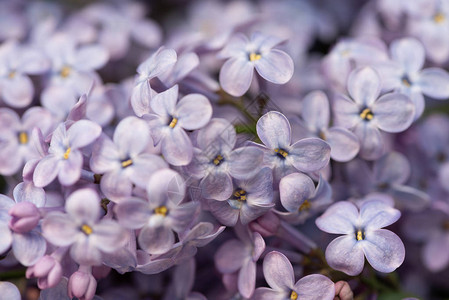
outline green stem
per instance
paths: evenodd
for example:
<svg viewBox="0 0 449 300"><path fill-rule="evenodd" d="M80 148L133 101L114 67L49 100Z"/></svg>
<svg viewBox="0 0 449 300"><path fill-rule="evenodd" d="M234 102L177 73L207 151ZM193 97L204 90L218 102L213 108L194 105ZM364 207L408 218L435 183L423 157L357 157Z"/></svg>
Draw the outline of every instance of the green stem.
<svg viewBox="0 0 449 300"><path fill-rule="evenodd" d="M26 269L21 269L19 270L14 270L3 272L0 273L0 281L3 280L15 279L20 278L24 278L25 276Z"/></svg>

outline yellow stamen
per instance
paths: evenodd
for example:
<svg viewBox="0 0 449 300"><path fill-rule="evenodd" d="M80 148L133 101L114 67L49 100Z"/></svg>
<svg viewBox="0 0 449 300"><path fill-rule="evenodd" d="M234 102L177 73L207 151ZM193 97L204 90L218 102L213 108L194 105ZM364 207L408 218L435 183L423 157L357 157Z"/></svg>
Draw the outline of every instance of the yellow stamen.
<svg viewBox="0 0 449 300"><path fill-rule="evenodd" d="M326 140L326 134L322 131L319 132L319 137L324 140Z"/></svg>
<svg viewBox="0 0 449 300"><path fill-rule="evenodd" d="M363 240L363 233L360 229L359 231L358 229L356 237L357 241L359 241Z"/></svg>
<svg viewBox="0 0 449 300"><path fill-rule="evenodd" d="M404 79L403 77L402 82L406 87L410 87L411 85L410 81L405 78Z"/></svg>
<svg viewBox="0 0 449 300"><path fill-rule="evenodd" d="M11 71L8 75L9 79L13 79L16 75L16 72L15 71Z"/></svg>
<svg viewBox="0 0 449 300"><path fill-rule="evenodd" d="M178 119L176 118L172 118L172 119L169 125L170 128L174 128L176 125L178 121Z"/></svg>
<svg viewBox="0 0 449 300"><path fill-rule="evenodd" d="M368 108L366 108L360 113L360 117L365 120L371 120L373 119L373 115L372 111Z"/></svg>
<svg viewBox="0 0 449 300"><path fill-rule="evenodd" d="M445 21L446 18L445 17L442 13L436 13L438 14L434 15L433 20L436 22L434 23L440 24L444 21Z"/></svg>
<svg viewBox="0 0 449 300"><path fill-rule="evenodd" d="M121 165L124 169L125 168L131 165L132 165L133 161L130 159L127 160L122 162Z"/></svg>
<svg viewBox="0 0 449 300"><path fill-rule="evenodd" d="M92 229L89 225L85 224L83 225L82 225L81 229L84 234L88 235L92 234L93 230Z"/></svg>
<svg viewBox="0 0 449 300"><path fill-rule="evenodd" d="M19 133L19 143L22 144L27 144L28 142L28 137L27 133L22 131L22 132Z"/></svg>
<svg viewBox="0 0 449 300"><path fill-rule="evenodd" d="M217 166L225 159L221 156L223 155L217 155L213 161L213 163Z"/></svg>
<svg viewBox="0 0 449 300"><path fill-rule="evenodd" d="M309 210L311 206L310 202L306 199L301 205L299 208L299 211Z"/></svg>
<svg viewBox="0 0 449 300"><path fill-rule="evenodd" d="M60 74L60 76L64 78L66 78L70 75L71 71L71 67L67 66L65 66L61 69Z"/></svg>
<svg viewBox="0 0 449 300"><path fill-rule="evenodd" d="M298 298L298 294L294 291L292 291L290 297L291 300L297 300Z"/></svg>
<svg viewBox="0 0 449 300"><path fill-rule="evenodd" d="M71 151L71 150L70 146L69 149L68 147L65 153L64 153L63 157L66 161L69 157L69 155Z"/></svg>
<svg viewBox="0 0 449 300"><path fill-rule="evenodd" d="M166 216L168 212L168 210L166 206L159 206L161 207L157 207L154 211L155 214L159 215Z"/></svg>
<svg viewBox="0 0 449 300"><path fill-rule="evenodd" d="M275 152L281 155L285 158L288 156L288 152L282 149L277 148L273 150L275 151Z"/></svg>
<svg viewBox="0 0 449 300"><path fill-rule="evenodd" d="M261 55L257 53L251 52L253 53L250 53L249 57L250 61L256 61L261 59Z"/></svg>
<svg viewBox="0 0 449 300"><path fill-rule="evenodd" d="M242 189L238 189L240 190L236 190L233 195L234 195L235 199L236 197L238 201L245 201L247 200L246 191Z"/></svg>

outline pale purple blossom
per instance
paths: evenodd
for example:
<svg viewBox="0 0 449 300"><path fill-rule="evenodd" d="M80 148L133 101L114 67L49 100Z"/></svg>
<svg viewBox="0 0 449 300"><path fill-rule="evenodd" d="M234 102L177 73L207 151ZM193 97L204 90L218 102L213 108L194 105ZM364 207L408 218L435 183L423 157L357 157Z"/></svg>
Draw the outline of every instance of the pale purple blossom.
<svg viewBox="0 0 449 300"><path fill-rule="evenodd" d="M362 272L364 265L365 257L373 268L380 272L389 273L394 271L403 263L405 256L405 248L400 238L394 233L388 230L382 228L392 224L398 220L401 215L400 211L381 201L374 200L364 202L359 209L355 205L350 202L344 201L338 202L328 208L324 214L316 219L316 225L323 231L334 234L345 234L333 240L326 248L326 259L330 267L352 276L358 275Z"/></svg>

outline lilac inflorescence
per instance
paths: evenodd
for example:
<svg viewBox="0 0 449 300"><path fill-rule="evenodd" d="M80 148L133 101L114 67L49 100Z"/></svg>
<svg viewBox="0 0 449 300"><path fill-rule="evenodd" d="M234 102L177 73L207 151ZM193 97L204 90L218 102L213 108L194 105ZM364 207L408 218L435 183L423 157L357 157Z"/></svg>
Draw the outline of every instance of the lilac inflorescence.
<svg viewBox="0 0 449 300"><path fill-rule="evenodd" d="M391 1L387 0L171 1L50 1L0 0L0 299L99 299L260 300L443 299L449 292L445 275L449 266L449 105L449 7L446 0Z"/></svg>

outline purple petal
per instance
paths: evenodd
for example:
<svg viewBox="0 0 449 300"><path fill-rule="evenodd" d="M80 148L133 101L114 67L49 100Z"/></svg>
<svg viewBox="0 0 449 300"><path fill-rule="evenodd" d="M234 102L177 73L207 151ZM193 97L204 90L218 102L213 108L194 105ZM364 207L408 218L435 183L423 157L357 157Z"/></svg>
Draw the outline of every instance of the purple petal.
<svg viewBox="0 0 449 300"><path fill-rule="evenodd" d="M2 237L0 240L0 254L4 254L10 247L13 241L12 233L8 226L3 224L0 224L0 236Z"/></svg>
<svg viewBox="0 0 449 300"><path fill-rule="evenodd" d="M294 289L298 294L298 299L313 300L333 300L335 295L335 288L334 284L330 279L323 275L319 274L312 274L302 278L295 284Z"/></svg>
<svg viewBox="0 0 449 300"><path fill-rule="evenodd" d="M334 118L335 125L341 126L345 128L353 128L360 120L360 109L359 105L350 99L346 96L341 94L337 94L334 98L333 104Z"/></svg>
<svg viewBox="0 0 449 300"><path fill-rule="evenodd" d="M100 215L100 199L97 193L93 190L89 188L85 188L74 191L66 200L65 208L66 212L78 221L81 221L89 223L94 223L99 219Z"/></svg>
<svg viewBox="0 0 449 300"><path fill-rule="evenodd" d="M157 114L161 116L173 116L174 112L175 112L176 104L178 100L178 84L169 89L156 95L152 97L150 104L153 111Z"/></svg>
<svg viewBox="0 0 449 300"><path fill-rule="evenodd" d="M200 130L199 131L197 137L197 144L199 148L207 152L214 150L220 150L224 152L229 152L233 149L236 142L236 133L233 125L225 119L215 118L210 121L208 125Z"/></svg>
<svg viewBox="0 0 449 300"><path fill-rule="evenodd" d="M330 155L333 160L341 162L346 162L351 160L359 153L360 145L358 139L353 133L344 128L340 127L331 127L326 133L326 140L329 144L331 148L331 152Z"/></svg>
<svg viewBox="0 0 449 300"><path fill-rule="evenodd" d="M0 293L5 299L12 300L21 300L22 298L18 289L15 285L7 281L3 282L0 281Z"/></svg>
<svg viewBox="0 0 449 300"><path fill-rule="evenodd" d="M264 145L271 149L280 148L285 148L289 146L291 142L291 129L290 124L288 120L283 114L276 111L270 111L261 117L258 121L256 125L257 134Z"/></svg>
<svg viewBox="0 0 449 300"><path fill-rule="evenodd" d="M133 109L135 113L138 117L142 117L145 113L146 114L150 113L150 103L152 96L153 91L152 91L148 80L144 80L136 85L133 89L130 102Z"/></svg>
<svg viewBox="0 0 449 300"><path fill-rule="evenodd" d="M329 102L327 97L325 93L320 91L314 91L306 95L302 102L301 116L307 125L312 131L316 132L320 130L325 129L328 127L330 119L330 111Z"/></svg>
<svg viewBox="0 0 449 300"><path fill-rule="evenodd" d="M241 268L246 260L249 259L247 250L242 242L238 240L231 240L224 243L217 251L214 257L215 261L215 265L220 273L227 274L235 272Z"/></svg>
<svg viewBox="0 0 449 300"><path fill-rule="evenodd" d="M42 207L45 205L46 199L45 193L44 189L35 187L32 182L21 182L14 188L13 192L14 198L18 203L24 201L32 203L37 207Z"/></svg>
<svg viewBox="0 0 449 300"><path fill-rule="evenodd" d="M74 123L67 131L67 135L69 139L69 143L70 147L75 148L80 148L89 145L99 137L102 131L101 126L91 121L85 120L81 120Z"/></svg>
<svg viewBox="0 0 449 300"><path fill-rule="evenodd" d="M59 162L59 158L53 155L49 155L40 160L35 169L33 175L33 181L36 187L44 187L51 183L55 179L59 172L60 167Z"/></svg>
<svg viewBox="0 0 449 300"><path fill-rule="evenodd" d="M263 263L263 270L264 276L266 281L270 287L277 291L289 291L293 288L294 284L294 275L293 268L290 262L287 257L283 254L276 251L272 251L265 256Z"/></svg>
<svg viewBox="0 0 449 300"><path fill-rule="evenodd" d="M357 221L359 217L359 213L357 207L353 204L349 202L345 201L341 201L336 203L329 207L323 215L316 219L315 223L320 230L330 233L337 234L350 234L354 233L354 229Z"/></svg>
<svg viewBox="0 0 449 300"><path fill-rule="evenodd" d="M143 63L139 66L137 70L139 74L143 74L150 78L156 77L164 72L170 68L176 63L177 59L177 55L175 50L171 49L165 49L161 48Z"/></svg>
<svg viewBox="0 0 449 300"><path fill-rule="evenodd" d="M58 179L61 184L65 186L69 186L75 184L79 179L81 175L81 171L83 163L83 158L81 152L75 149L76 150L72 150L67 160L63 160L59 161L59 168Z"/></svg>
<svg viewBox="0 0 449 300"><path fill-rule="evenodd" d="M249 260L244 264L239 272L238 279L238 289L241 295L246 298L250 298L251 297L253 293L255 288L256 274L256 263L250 260Z"/></svg>
<svg viewBox="0 0 449 300"><path fill-rule="evenodd" d="M0 84L1 90L1 94L5 103L10 106L16 108L20 108L28 106L31 102L33 97L34 91L34 87L31 79L27 76L17 74L14 78L1 81Z"/></svg>
<svg viewBox="0 0 449 300"><path fill-rule="evenodd" d="M232 208L229 204L229 203L225 201L221 201L209 200L208 205L210 211L217 220L224 225L233 227L234 226L235 226L238 220L239 216L240 210Z"/></svg>
<svg viewBox="0 0 449 300"><path fill-rule="evenodd" d="M362 271L364 266L364 253L363 248L360 242L358 242L353 234L339 237L333 240L327 247L325 253L327 263L328 262L329 266L336 270L341 271L351 276L359 275Z"/></svg>
<svg viewBox="0 0 449 300"><path fill-rule="evenodd" d="M408 128L414 120L415 112L415 107L410 98L405 95L397 93L390 93L379 98L372 106L372 113L375 115L372 121L376 121L376 125L382 130L388 132L401 132Z"/></svg>
<svg viewBox="0 0 449 300"><path fill-rule="evenodd" d="M189 94L181 99L178 104L176 108L176 115L178 118L178 126L179 126L187 130L195 130L203 127L210 121L212 114L212 107L208 99L204 96L200 94Z"/></svg>
<svg viewBox="0 0 449 300"><path fill-rule="evenodd" d="M405 248L400 238L391 231L383 229L379 229L371 232L366 232L365 240L361 242L366 258L373 268L378 271L388 273L392 272L396 269L403 263L405 256Z"/></svg>
<svg viewBox="0 0 449 300"><path fill-rule="evenodd" d="M401 67L405 70L406 73L414 73L418 71L423 67L425 59L425 51L422 43L417 40L413 38L405 38L392 42L391 47L391 55L393 60L399 62Z"/></svg>
<svg viewBox="0 0 449 300"><path fill-rule="evenodd" d="M360 122L354 129L355 134L358 138L360 142L360 154L364 159L369 160L377 159L383 154L384 150L384 143L380 131L375 127L370 124L365 122Z"/></svg>
<svg viewBox="0 0 449 300"><path fill-rule="evenodd" d="M148 202L137 198L130 198L120 202L114 207L114 211L120 224L127 228L134 229L138 229L143 227L148 221L151 215L149 208Z"/></svg>
<svg viewBox="0 0 449 300"><path fill-rule="evenodd" d="M51 243L57 246L68 246L75 242L79 233L78 225L76 224L65 214L57 212L47 214L42 223L42 228L43 236Z"/></svg>
<svg viewBox="0 0 449 300"><path fill-rule="evenodd" d="M230 176L226 173L220 172L213 172L204 177L200 183L200 187L202 192L203 197L208 199L212 199L221 201L226 200L232 195L233 189L232 180Z"/></svg>
<svg viewBox="0 0 449 300"><path fill-rule="evenodd" d="M148 199L150 199L151 203L157 206L163 205L169 201L178 204L184 199L185 193L186 188L184 180L177 172L170 169L163 169L154 173L150 179L147 185L146 189L148 192Z"/></svg>
<svg viewBox="0 0 449 300"><path fill-rule="evenodd" d="M243 57L238 57L234 58L231 58L224 63L220 71L219 77L219 81L223 89L224 90L231 95L237 97L242 96L249 88L251 84L254 72L253 64Z"/></svg>
<svg viewBox="0 0 449 300"><path fill-rule="evenodd" d="M285 84L290 80L293 75L294 67L293 61L289 55L283 51L277 49L273 49L267 53L263 53L261 59L256 61L254 64L257 71L264 79L273 83L278 84Z"/></svg>
<svg viewBox="0 0 449 300"><path fill-rule="evenodd" d="M282 178L279 185L280 199L282 205L287 211L292 212L297 212L302 203L306 200L310 199L315 191L315 187L313 181L307 176L301 173L294 173L286 176Z"/></svg>
<svg viewBox="0 0 449 300"><path fill-rule="evenodd" d="M447 234L435 234L425 245L422 254L423 261L426 267L433 272L437 272L442 270L446 268L449 263L449 251L442 251L442 249L448 249L449 245L449 239Z"/></svg>
<svg viewBox="0 0 449 300"><path fill-rule="evenodd" d="M373 172L377 182L379 183L396 184L401 184L405 183L411 174L411 167L409 162L406 157L402 154L398 152L390 152L375 162L373 166Z"/></svg>
<svg viewBox="0 0 449 300"><path fill-rule="evenodd" d="M169 227L161 226L155 227L145 226L141 231L138 237L138 241L141 248L145 251L151 254L162 254L170 250L173 245L175 241L175 237L173 231Z"/></svg>
<svg viewBox="0 0 449 300"><path fill-rule="evenodd" d="M70 250L70 254L74 261L82 265L86 265L93 266L102 264L102 256L100 251L94 244L90 242L89 238L83 236L83 237L73 244Z"/></svg>
<svg viewBox="0 0 449 300"><path fill-rule="evenodd" d="M184 129L179 126L175 128L167 128L167 135L162 138L161 146L162 154L167 162L173 165L178 166L188 165L191 161L193 157L193 147L190 139L184 130Z"/></svg>
<svg viewBox="0 0 449 300"><path fill-rule="evenodd" d="M12 245L14 255L19 262L25 266L30 266L35 264L39 258L40 258L45 254L46 248L46 241L41 234L35 231L33 231L26 233L22 234L14 233Z"/></svg>
<svg viewBox="0 0 449 300"><path fill-rule="evenodd" d="M449 73L442 69L438 68L429 68L420 72L418 81L417 82L423 94L432 98L439 99L445 99L449 98Z"/></svg>
<svg viewBox="0 0 449 300"><path fill-rule="evenodd" d="M381 83L380 78L377 72L373 69L369 67L363 67L352 71L348 79L348 91L353 100L360 105L365 106L369 106L376 100L380 93L381 89Z"/></svg>
<svg viewBox="0 0 449 300"><path fill-rule="evenodd" d="M146 122L141 119L132 116L123 119L117 126L114 133L113 138L114 143L117 145L120 154L125 155L134 156L142 152L146 147L149 141L151 140L149 127ZM107 151L107 149L102 149L103 151ZM132 132L132 134L128 133Z"/></svg>
<svg viewBox="0 0 449 300"><path fill-rule="evenodd" d="M285 298L289 296L287 292L281 292L270 289L268 288L262 287L256 289L254 295L253 294L253 299L264 300L282 300L287 299Z"/></svg>
<svg viewBox="0 0 449 300"><path fill-rule="evenodd" d="M231 154L229 158L229 172L232 177L238 179L248 179L256 175L260 170L264 155L263 151L255 147L248 146L235 149Z"/></svg>
<svg viewBox="0 0 449 300"><path fill-rule="evenodd" d="M109 137L104 134L103 133L93 146L92 155L90 161L90 166L93 171L100 174L116 169L119 169L121 166L119 161L120 157L119 152L116 145L112 141Z"/></svg>
<svg viewBox="0 0 449 300"><path fill-rule="evenodd" d="M89 46L84 46L80 48L76 54L74 63L77 69L83 71L88 71L98 69L104 66L107 62L109 58L108 52L102 46L96 45L87 45Z"/></svg>
<svg viewBox="0 0 449 300"><path fill-rule="evenodd" d="M127 241L127 233L116 221L112 220L103 219L98 223L93 226L93 233L89 236L90 242L103 252L111 253L118 250L123 247L124 247Z"/></svg>
<svg viewBox="0 0 449 300"><path fill-rule="evenodd" d="M394 223L399 219L401 215L400 211L388 205L381 201L372 200L374 201L368 201L363 204L360 210L360 214L361 226L366 230L373 230L382 228L390 225Z"/></svg>
<svg viewBox="0 0 449 300"><path fill-rule="evenodd" d="M168 166L166 162L161 156L147 153L143 153L133 158L133 164L129 167L131 172L127 174L128 176L137 187L145 188L151 175L157 171L161 169L167 168Z"/></svg>
<svg viewBox="0 0 449 300"><path fill-rule="evenodd" d="M293 144L291 149L286 159L292 165L298 170L304 172L314 172L323 169L329 163L330 157L331 148L327 143L320 139L316 138L305 138Z"/></svg>

